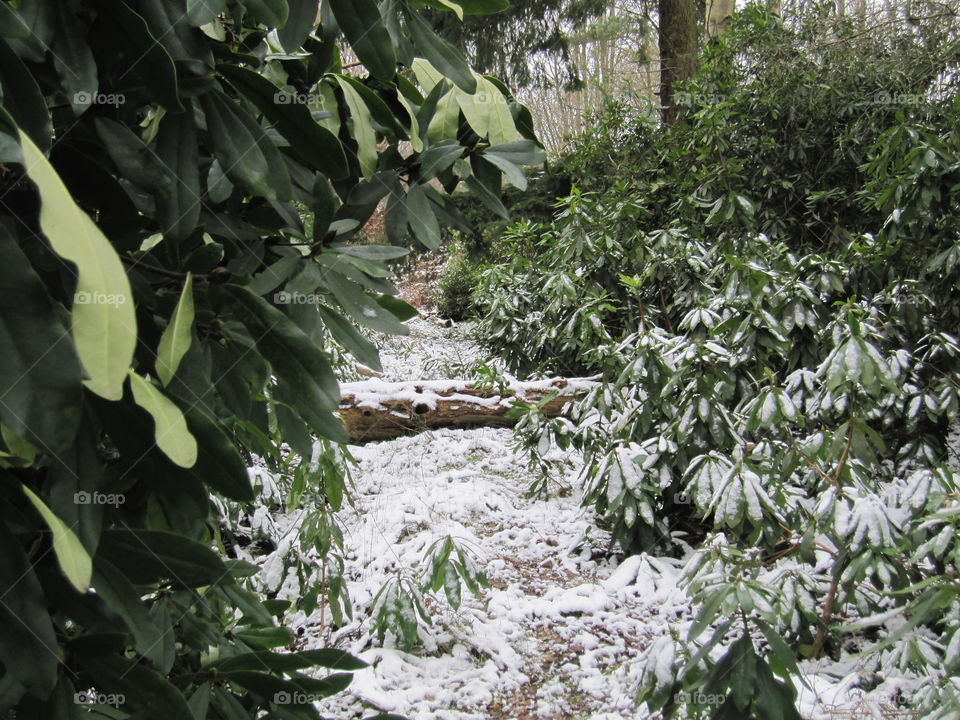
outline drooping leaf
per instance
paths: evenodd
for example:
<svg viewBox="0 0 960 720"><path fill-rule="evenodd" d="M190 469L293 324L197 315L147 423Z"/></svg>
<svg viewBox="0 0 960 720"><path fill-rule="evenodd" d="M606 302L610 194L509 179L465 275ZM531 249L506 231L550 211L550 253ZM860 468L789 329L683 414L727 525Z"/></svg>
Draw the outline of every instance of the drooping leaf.
<svg viewBox="0 0 960 720"><path fill-rule="evenodd" d="M182 535L170 532L140 529L121 528L104 531L98 551L133 583L147 585L167 580L179 587L197 587L215 584L231 576L229 571L213 550Z"/></svg>
<svg viewBox="0 0 960 720"><path fill-rule="evenodd" d="M192 287L192 275L188 272L179 300L167 326L161 336L157 349L156 372L163 386L167 386L176 373L182 359L190 347L194 317L194 307Z"/></svg>
<svg viewBox="0 0 960 720"><path fill-rule="evenodd" d="M27 132L41 150L45 152L50 149L53 129L46 101L37 82L21 60L5 41L0 40L0 87L3 107L10 113L16 123ZM3 8L10 8L5 3Z"/></svg>
<svg viewBox="0 0 960 720"><path fill-rule="evenodd" d="M408 28L417 50L445 77L453 81L462 91L471 94L477 91L477 80L462 53L450 43L437 35L429 25L417 12L413 11L406 14Z"/></svg>
<svg viewBox="0 0 960 720"><path fill-rule="evenodd" d="M190 468L196 463L198 450L196 440L187 427L186 419L178 407L148 380L138 375L131 370L129 375L133 397L136 403L150 414L155 424L155 444L179 467Z"/></svg>
<svg viewBox="0 0 960 720"><path fill-rule="evenodd" d="M371 123L371 114L367 105L353 86L344 78L337 76L336 80L343 93L349 109L353 124L353 136L358 145L357 157L362 171L365 177L369 178L373 176L378 162L378 157L376 133Z"/></svg>
<svg viewBox="0 0 960 720"><path fill-rule="evenodd" d="M161 122L157 138L157 156L167 174L170 189L157 196L158 218L165 236L176 241L182 241L193 233L199 221L201 209L201 189L198 162L198 142L192 102L187 102L188 109L182 113L165 115Z"/></svg>
<svg viewBox="0 0 960 720"><path fill-rule="evenodd" d="M261 75L234 65L222 65L218 69L238 91L244 94L264 115L290 143L294 153L315 168L321 170L329 177L336 179L344 178L348 171L343 147L334 133L313 119L307 106L296 102L281 102L282 95L272 83Z"/></svg>
<svg viewBox="0 0 960 720"><path fill-rule="evenodd" d="M61 87L75 115L79 115L89 109L96 98L99 87L97 67L96 62L86 40L86 34L71 3L67 0L52 0L52 4L56 6L57 30L54 35L50 49L60 81Z"/></svg>
<svg viewBox="0 0 960 720"><path fill-rule="evenodd" d="M0 619L4 629L0 636L0 658L7 673L35 695L46 697L56 685L59 659L57 640L42 589L29 559L20 544L5 523L0 523L0 550L4 559L0 566L0 587L4 588L3 602L0 602Z"/></svg>
<svg viewBox="0 0 960 720"><path fill-rule="evenodd" d="M69 581L79 592L84 593L89 588L92 572L91 558L73 531L62 522L35 493L23 484L22 490L44 520L52 534L53 549L62 571Z"/></svg>
<svg viewBox="0 0 960 720"><path fill-rule="evenodd" d="M415 185L409 188L406 201L409 225L415 237L427 248L433 250L438 249L440 242L440 228L436 216L431 207L430 202L422 186Z"/></svg>
<svg viewBox="0 0 960 720"><path fill-rule="evenodd" d="M5 349L0 355L0 421L19 435L56 455L64 453L72 444L80 424L81 380L80 365L67 331L56 314L54 306L42 282L4 224L0 222L0 267L4 268L0 280L0 344Z"/></svg>
<svg viewBox="0 0 960 720"><path fill-rule="evenodd" d="M91 391L109 400L119 400L122 396L124 383L136 343L136 320L130 285L121 262L115 250L93 222L76 204L57 173L29 137L21 129L19 133L27 173L37 187L41 199L40 226L56 254L76 265L78 277L72 313L73 321L72 334L81 363L89 378L84 382Z"/></svg>
<svg viewBox="0 0 960 720"><path fill-rule="evenodd" d="M397 62L391 39L375 0L328 0L337 22L357 56L374 77L386 81L392 80L396 74Z"/></svg>
<svg viewBox="0 0 960 720"><path fill-rule="evenodd" d="M315 26L317 17L318 4L317 0L287 0L289 7L289 14L285 24L278 31L278 36L282 45L287 52L294 52L299 49Z"/></svg>

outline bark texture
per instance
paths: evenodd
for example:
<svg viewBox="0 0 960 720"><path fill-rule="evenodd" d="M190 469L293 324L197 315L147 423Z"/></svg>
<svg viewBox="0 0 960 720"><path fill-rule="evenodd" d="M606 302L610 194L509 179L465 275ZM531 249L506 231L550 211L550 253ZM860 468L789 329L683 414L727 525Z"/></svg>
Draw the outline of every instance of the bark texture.
<svg viewBox="0 0 960 720"><path fill-rule="evenodd" d="M694 0L659 0L659 41L661 74L660 83L660 102L663 108L663 122L668 125L676 125L680 115L676 99L676 88L690 80L696 70L697 60L697 8Z"/></svg>
<svg viewBox="0 0 960 720"><path fill-rule="evenodd" d="M537 403L554 394L540 409L549 417L559 416L567 404L581 397L596 384L598 378L560 378L550 380L516 383L504 388L497 388L451 380L391 383L380 381L368 381L341 384L341 404L338 413L354 443L382 440L438 428L487 426L506 427L514 425L517 420L506 415L518 402Z"/></svg>

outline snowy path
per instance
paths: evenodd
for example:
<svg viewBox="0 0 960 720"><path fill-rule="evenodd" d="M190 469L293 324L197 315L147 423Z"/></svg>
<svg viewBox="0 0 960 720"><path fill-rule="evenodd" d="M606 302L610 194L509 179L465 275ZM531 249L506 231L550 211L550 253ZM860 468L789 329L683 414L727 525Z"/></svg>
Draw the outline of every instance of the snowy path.
<svg viewBox="0 0 960 720"><path fill-rule="evenodd" d="M350 593L355 605L355 622L326 637L315 632L308 645L335 644L363 656L373 667L356 674L350 693L330 701L321 711L336 718L360 717L374 709L402 713L413 720L487 718L634 718L632 662L650 639L687 612L681 594L674 589L675 567L663 561L633 558L617 568L607 560L593 561L605 551L609 538L596 529L592 514L579 506L576 457L556 456L557 473L546 501L525 497L532 475L523 456L511 448L512 431L482 428L471 430L444 430L350 449L361 465L355 475L357 509L345 512L346 544L355 554L349 558ZM434 625L422 628L423 648L407 654L388 639L382 648L373 636L369 613L373 597L396 570L422 573L424 553L436 539L452 535L487 573L491 586L478 600L467 593L457 612L441 597L428 601ZM423 320L412 323L412 336L390 341L384 354L385 380L454 378L477 354L461 326L447 329Z"/></svg>

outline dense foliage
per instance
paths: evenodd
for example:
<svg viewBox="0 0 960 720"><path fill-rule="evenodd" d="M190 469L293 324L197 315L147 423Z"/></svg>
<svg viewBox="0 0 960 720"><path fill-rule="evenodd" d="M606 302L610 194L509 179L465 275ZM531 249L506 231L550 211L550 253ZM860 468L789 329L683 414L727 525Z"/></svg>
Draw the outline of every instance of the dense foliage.
<svg viewBox="0 0 960 720"><path fill-rule="evenodd" d="M244 560L234 520L250 510L255 490L247 469L255 457L293 478L288 499L295 504L308 491L323 509L339 508L345 488L335 445L314 445L311 435L342 442L347 435L333 414L340 397L331 359L344 350L372 368L379 365L377 351L360 329L400 333L413 310L397 298L385 262L405 254L408 236L436 248L442 223L464 224L442 189L464 183L497 208L502 173L522 181L521 165L541 160L527 114L498 80L475 74L454 48L434 34L415 0L329 0L320 6L313 0L63 0L0 2L0 252L5 270L0 285L0 497L2 566L0 713L25 718L121 717L178 718L318 717L312 700L343 690L362 662L336 650L298 652L284 618L290 604L267 598L257 567ZM342 607L335 580L337 531L320 512L304 531L303 563L333 574L303 602L314 605L318 589ZM386 197L388 245L355 245L354 235ZM496 9L496 1L430 2L457 15ZM360 62L340 61L347 47ZM339 671L317 678L316 667Z"/></svg>
<svg viewBox="0 0 960 720"><path fill-rule="evenodd" d="M599 138L587 138L565 165L583 169L550 223L518 222L505 241L528 251L489 269L475 297L483 309L480 335L514 372L603 373L604 382L563 419L545 420L532 410L520 425L521 435L541 455L553 443L585 452L587 499L607 517L614 538L628 552L671 551L687 553L686 586L701 609L688 634L663 637L647 652L639 698L671 717L799 717L793 705L800 674L795 659L859 652L866 672L903 671L915 679L904 691L925 717L951 717L960 703L960 615L957 457L950 458L950 427L956 453L960 374L960 201L960 103L956 72L960 46L956 14L933 2L915 10L916 22L869 29L817 12L788 24L754 6L741 13L727 34L707 48L698 77L677 96L686 106L682 123L667 131L639 113L616 107Z"/></svg>

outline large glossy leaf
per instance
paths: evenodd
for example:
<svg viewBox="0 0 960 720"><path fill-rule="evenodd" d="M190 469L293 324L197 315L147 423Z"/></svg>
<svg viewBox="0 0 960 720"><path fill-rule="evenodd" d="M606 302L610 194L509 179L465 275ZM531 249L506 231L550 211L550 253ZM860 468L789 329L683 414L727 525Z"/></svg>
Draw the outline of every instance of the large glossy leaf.
<svg viewBox="0 0 960 720"><path fill-rule="evenodd" d="M218 68L231 84L254 104L290 143L294 153L311 166L321 170L329 177L339 179L346 176L348 169L342 145L336 136L328 129L315 121L306 105L296 102L281 102L282 95L276 86L261 75L234 65L223 65Z"/></svg>
<svg viewBox="0 0 960 720"><path fill-rule="evenodd" d="M76 655L79 659L82 667L96 683L98 690L105 693L116 693L124 695L124 708L141 711L136 716L147 718L191 718L191 712L181 692L161 674L143 664L134 662L119 654L98 654L91 651L77 651Z"/></svg>
<svg viewBox="0 0 960 720"><path fill-rule="evenodd" d="M53 130L46 102L37 82L21 60L5 41L0 40L0 85L2 104L11 115L16 123L27 132L37 145L44 151L49 151Z"/></svg>
<svg viewBox="0 0 960 720"><path fill-rule="evenodd" d="M158 377L163 385L167 386L175 374L180 363L190 346L194 319L194 307L192 287L192 275L188 273L177 305L160 339L157 350L156 369Z"/></svg>
<svg viewBox="0 0 960 720"><path fill-rule="evenodd" d="M324 272L324 277L332 293L348 315L357 323L374 330L391 334L408 334L409 329L397 320L393 314L378 304L376 300L367 295L359 285L343 276L340 272L334 271Z"/></svg>
<svg viewBox="0 0 960 720"><path fill-rule="evenodd" d="M202 104L207 119L210 141L222 168L231 181L246 188L253 194L271 198L278 197L277 189L272 186L270 161L264 152L261 142L262 131L240 118L244 111L218 91L203 95ZM282 163L279 156L273 160Z"/></svg>
<svg viewBox="0 0 960 720"><path fill-rule="evenodd" d="M79 427L82 388L80 366L68 331L61 322L46 289L4 224L0 223L0 304L0 344L4 349L0 356L0 421L14 432L56 456L70 447Z"/></svg>
<svg viewBox="0 0 960 720"><path fill-rule="evenodd" d="M199 221L201 209L201 191L198 161L198 142L192 102L187 102L187 111L177 114L167 114L161 122L157 140L157 156L168 176L170 189L156 197L158 217L165 236L172 240L179 241L188 237L195 229Z"/></svg>
<svg viewBox="0 0 960 720"><path fill-rule="evenodd" d="M422 186L414 185L408 191L406 202L409 225L415 237L428 249L435 249L439 247L440 241L440 230L438 221L432 209L427 195Z"/></svg>
<svg viewBox="0 0 960 720"><path fill-rule="evenodd" d="M73 531L64 524L62 520L53 513L41 499L26 486L22 486L22 490L41 516L51 531L52 537L53 549L62 571L69 581L79 592L84 593L89 588L92 571L91 558Z"/></svg>
<svg viewBox="0 0 960 720"><path fill-rule="evenodd" d="M357 56L373 76L381 80L390 81L396 74L397 61L392 42L375 0L328 0L336 20Z"/></svg>
<svg viewBox="0 0 960 720"><path fill-rule="evenodd" d="M363 175L368 178L372 177L377 165L378 157L376 133L371 123L371 114L367 105L353 86L339 75L336 79L343 93L348 106L353 123L353 135L358 145L357 155Z"/></svg>
<svg viewBox="0 0 960 720"><path fill-rule="evenodd" d="M381 361L377 347L363 336L351 323L338 313L328 308L320 306L318 310L324 324L336 341L342 345L361 363L378 372L382 371Z"/></svg>
<svg viewBox="0 0 960 720"><path fill-rule="evenodd" d="M408 12L407 17L407 24L416 48L441 74L454 82L459 88L468 93L474 93L477 88L477 80L461 52L447 41L437 36L427 22L417 12Z"/></svg>
<svg viewBox="0 0 960 720"><path fill-rule="evenodd" d="M182 535L169 532L129 528L108 530L103 533L99 552L133 583L147 585L168 580L178 587L197 587L215 584L230 579L229 571L218 556L209 548Z"/></svg>
<svg viewBox="0 0 960 720"><path fill-rule="evenodd" d="M5 523L0 523L0 551L4 560L0 564L0 585L4 590L3 600L0 604L0 621L4 630L0 635L0 658L7 673L34 694L41 697L47 696L56 684L58 665L58 645L41 586L22 547Z"/></svg>
<svg viewBox="0 0 960 720"><path fill-rule="evenodd" d="M278 31L278 36L284 49L288 52L293 52L300 49L309 34L315 28L318 6L317 0L288 0L289 14L286 22Z"/></svg>
<svg viewBox="0 0 960 720"><path fill-rule="evenodd" d="M287 21L289 10L287 0L242 0L242 3L250 15L259 22L270 28L279 28L284 26Z"/></svg>
<svg viewBox="0 0 960 720"><path fill-rule="evenodd" d="M176 69L170 55L160 42L152 34L144 18L132 10L126 3L115 0L105 0L98 3L100 11L107 14L116 25L118 31L118 38L127 56L128 65L125 71L143 79L149 90L161 105L169 111L176 113L183 112L184 108L180 100Z"/></svg>
<svg viewBox="0 0 960 720"><path fill-rule="evenodd" d="M138 375L131 370L129 376L134 401L152 416L155 426L155 441L157 446L172 462L181 467L188 468L193 467L197 460L198 449L196 440L188 429L185 417L178 407L148 380Z"/></svg>
<svg viewBox="0 0 960 720"><path fill-rule="evenodd" d="M86 41L86 32L69 0L51 0L51 4L56 6L57 31L54 35L50 50L60 79L60 84L69 104L76 115L80 115L92 106L99 89L97 66L92 53Z"/></svg>
<svg viewBox="0 0 960 720"><path fill-rule="evenodd" d="M250 501L253 497L253 489L243 459L238 452L233 440L203 408L204 397L194 398L189 401L179 403L186 417L190 431L197 440L199 452L196 464L191 471L196 479L232 499L240 501Z"/></svg>
<svg viewBox="0 0 960 720"><path fill-rule="evenodd" d="M93 577L93 586L98 596L106 603L108 607L122 619L133 637L136 650L157 663L160 659L159 654L163 649L162 631L151 615L147 607L142 600L141 594L121 572L102 556L95 558Z"/></svg>
<svg viewBox="0 0 960 720"><path fill-rule="evenodd" d="M27 173L38 189L41 199L40 226L56 253L76 266L78 276L72 314L73 322L72 332L80 360L89 378L85 383L90 390L107 399L118 400L123 396L123 386L136 343L136 320L130 285L119 257L111 245L90 218L76 204L56 172L29 137L20 130L20 139Z"/></svg>
<svg viewBox="0 0 960 720"><path fill-rule="evenodd" d="M324 352L314 344L288 317L261 298L249 292L246 288L231 285L224 288L244 312L238 318L247 328L264 358L270 363L275 373L300 393L298 409L324 410L331 411L339 406L340 397L338 384Z"/></svg>

